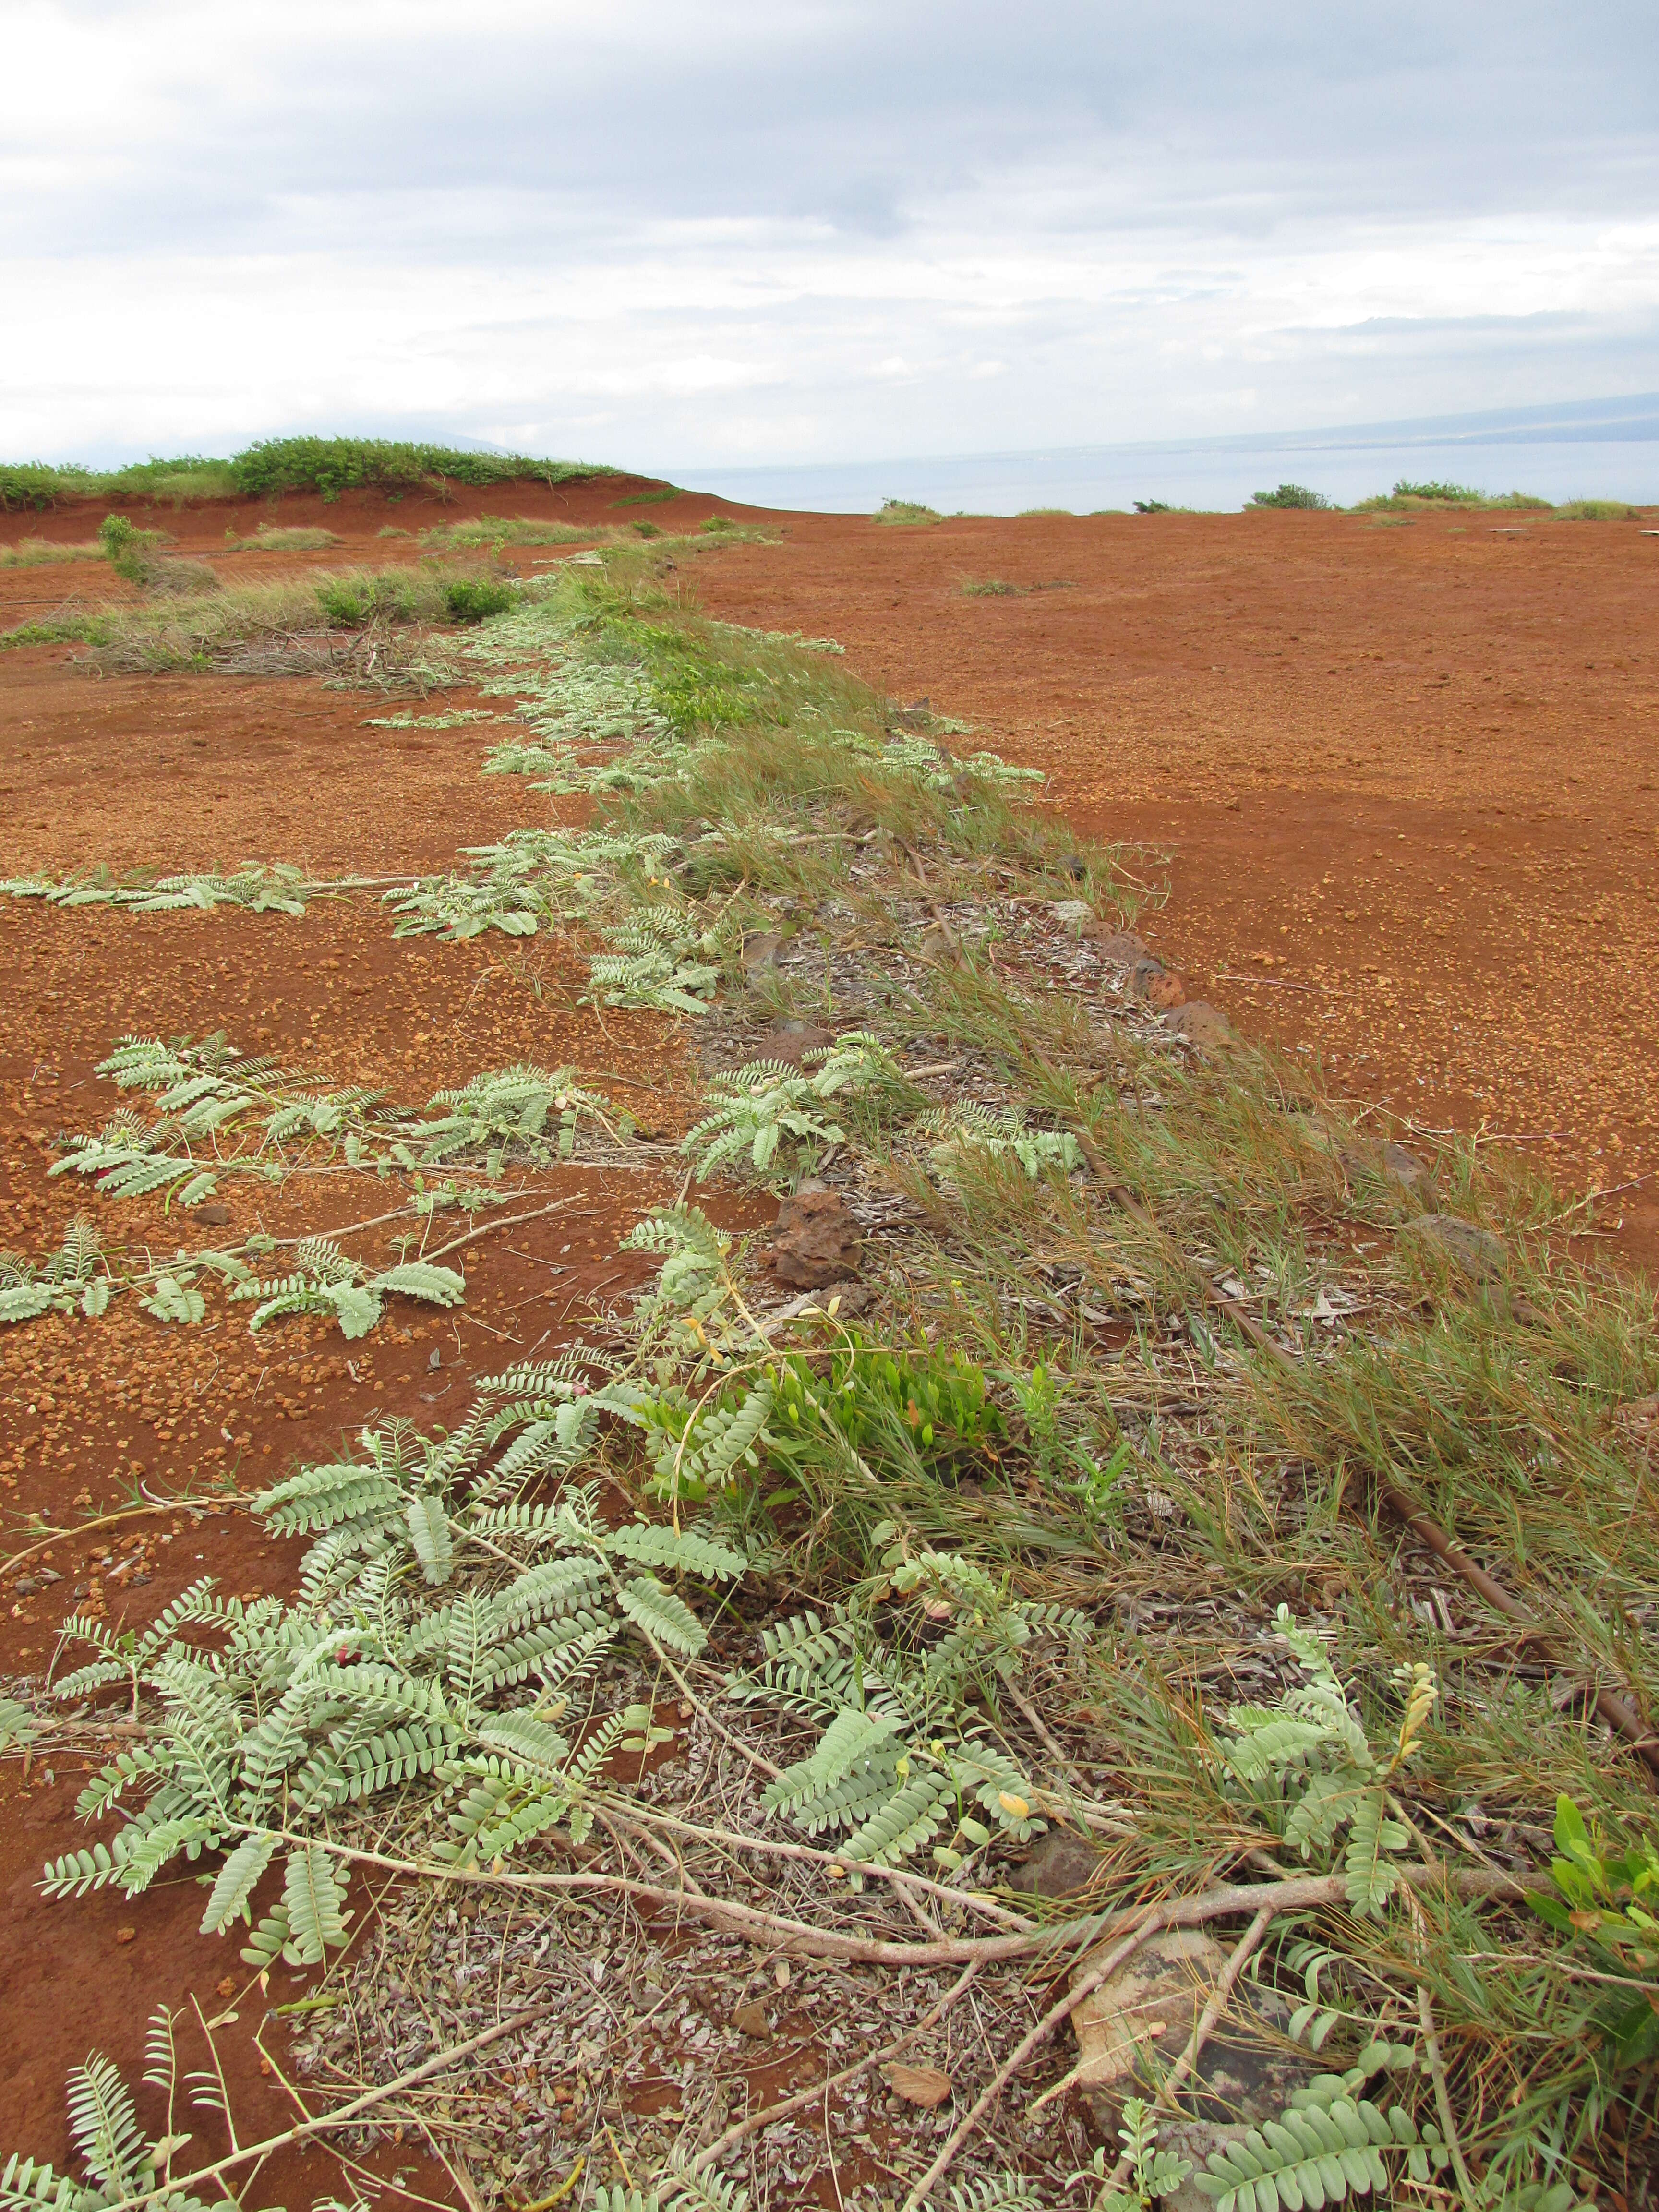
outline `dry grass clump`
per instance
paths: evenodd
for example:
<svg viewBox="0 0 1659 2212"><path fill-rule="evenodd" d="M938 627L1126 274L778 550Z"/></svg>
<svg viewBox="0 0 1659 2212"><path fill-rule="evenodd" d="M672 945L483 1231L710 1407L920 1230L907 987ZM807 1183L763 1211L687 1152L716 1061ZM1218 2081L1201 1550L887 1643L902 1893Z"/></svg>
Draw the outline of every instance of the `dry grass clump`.
<svg viewBox="0 0 1659 2212"><path fill-rule="evenodd" d="M321 550L340 543L337 534L324 527L305 526L279 526L261 521L251 536L239 537L233 527L227 530L226 537L233 550L282 552Z"/></svg>
<svg viewBox="0 0 1659 2212"><path fill-rule="evenodd" d="M0 568L33 567L76 562L102 557L103 548L97 539L65 544L33 538L22 539L15 547L0 548Z"/></svg>

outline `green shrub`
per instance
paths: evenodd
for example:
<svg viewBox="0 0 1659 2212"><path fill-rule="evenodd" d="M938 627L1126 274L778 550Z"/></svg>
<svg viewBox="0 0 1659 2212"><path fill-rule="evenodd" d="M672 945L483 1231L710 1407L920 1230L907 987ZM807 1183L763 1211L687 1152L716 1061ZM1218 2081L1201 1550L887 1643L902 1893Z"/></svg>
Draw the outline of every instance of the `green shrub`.
<svg viewBox="0 0 1659 2212"><path fill-rule="evenodd" d="M873 519L878 524L897 525L918 525L937 523L944 519L939 512L920 502L890 498L884 500Z"/></svg>
<svg viewBox="0 0 1659 2212"><path fill-rule="evenodd" d="M308 489L331 501L347 489L370 487L406 492L437 478L481 487L525 480L554 483L612 471L587 465L472 453L417 442L309 436L261 441L236 457L234 465L238 488L244 493L265 495Z"/></svg>
<svg viewBox="0 0 1659 2212"><path fill-rule="evenodd" d="M1018 596L1018 587L1007 580L998 578L964 580L961 587L963 594L966 596Z"/></svg>
<svg viewBox="0 0 1659 2212"><path fill-rule="evenodd" d="M1146 501L1136 500L1133 502L1134 512L1139 514L1164 514L1176 511L1168 503L1155 499Z"/></svg>
<svg viewBox="0 0 1659 2212"><path fill-rule="evenodd" d="M408 573L384 572L375 576L359 572L322 579L314 587L317 602L331 628L361 629L375 619L395 624L409 624L438 618L441 601L426 587L426 580Z"/></svg>
<svg viewBox="0 0 1659 2212"><path fill-rule="evenodd" d="M161 542L161 533L140 530L125 515L110 512L100 524L98 535L100 546L112 568L127 580L140 586L146 580L146 550Z"/></svg>
<svg viewBox="0 0 1659 2212"><path fill-rule="evenodd" d="M504 581L489 579L460 580L446 582L442 591L443 603L451 619L459 623L475 623L507 611L514 605L516 595L512 586Z"/></svg>
<svg viewBox="0 0 1659 2212"><path fill-rule="evenodd" d="M1561 518L1595 520L1625 520L1638 519L1641 511L1638 507L1617 500L1592 498L1574 500L1565 503L1555 511Z"/></svg>
<svg viewBox="0 0 1659 2212"><path fill-rule="evenodd" d="M1331 503L1325 496L1305 487L1290 483L1281 483L1273 491L1256 492L1247 506L1261 508L1317 510L1329 510Z"/></svg>
<svg viewBox="0 0 1659 2212"><path fill-rule="evenodd" d="M0 510L27 507L44 508L55 504L58 498L92 488L91 472L70 467L58 467L42 463L0 465Z"/></svg>
<svg viewBox="0 0 1659 2212"><path fill-rule="evenodd" d="M1447 503L1480 504L1486 495L1477 489L1443 481L1411 482L1402 479L1395 483L1390 496Z"/></svg>
<svg viewBox="0 0 1659 2212"><path fill-rule="evenodd" d="M109 626L91 617L65 615L28 623L0 635L0 650L68 641L102 645L109 642Z"/></svg>

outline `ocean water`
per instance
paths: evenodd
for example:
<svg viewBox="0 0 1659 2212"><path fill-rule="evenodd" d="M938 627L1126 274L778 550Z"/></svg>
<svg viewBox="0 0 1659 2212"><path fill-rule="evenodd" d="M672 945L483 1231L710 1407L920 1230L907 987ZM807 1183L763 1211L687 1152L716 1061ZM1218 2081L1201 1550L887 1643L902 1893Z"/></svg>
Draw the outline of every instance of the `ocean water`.
<svg viewBox="0 0 1659 2212"><path fill-rule="evenodd" d="M1390 489L1396 480L1455 482L1495 495L1519 490L1558 502L1586 496L1659 505L1659 399L1645 397L1620 402L1583 403L1573 408L1274 435L796 465L691 468L672 477L676 483L757 507L820 512L872 513L888 497L920 501L945 514L1014 514L1035 507L1059 507L1079 514L1131 509L1136 499L1212 511L1237 511L1255 493L1291 481L1345 506Z"/></svg>

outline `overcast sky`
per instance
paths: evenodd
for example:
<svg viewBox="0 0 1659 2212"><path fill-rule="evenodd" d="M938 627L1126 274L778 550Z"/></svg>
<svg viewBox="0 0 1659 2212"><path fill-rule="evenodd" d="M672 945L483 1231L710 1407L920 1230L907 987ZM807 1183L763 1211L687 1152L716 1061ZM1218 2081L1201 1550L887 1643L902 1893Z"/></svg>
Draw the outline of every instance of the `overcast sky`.
<svg viewBox="0 0 1659 2212"><path fill-rule="evenodd" d="M1659 9L1649 0L5 0L3 46L12 89L0 134L0 452L63 459L227 449L295 428L448 435L652 468L993 450L1238 433L1584 398L1659 388Z"/></svg>

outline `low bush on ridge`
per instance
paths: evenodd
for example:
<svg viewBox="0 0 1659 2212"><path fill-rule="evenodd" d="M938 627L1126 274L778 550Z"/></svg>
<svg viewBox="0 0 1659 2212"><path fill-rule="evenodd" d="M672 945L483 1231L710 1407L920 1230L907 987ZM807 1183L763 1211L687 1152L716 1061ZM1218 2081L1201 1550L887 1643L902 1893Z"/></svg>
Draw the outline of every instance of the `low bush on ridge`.
<svg viewBox="0 0 1659 2212"><path fill-rule="evenodd" d="M398 495L438 481L480 487L529 481L553 484L575 478L617 473L604 465L471 452L425 443L357 438L295 437L261 441L228 459L188 456L131 464L110 471L41 462L0 464L0 509L51 507L64 500L93 495L174 501L311 491L331 501L348 489L376 488Z"/></svg>

